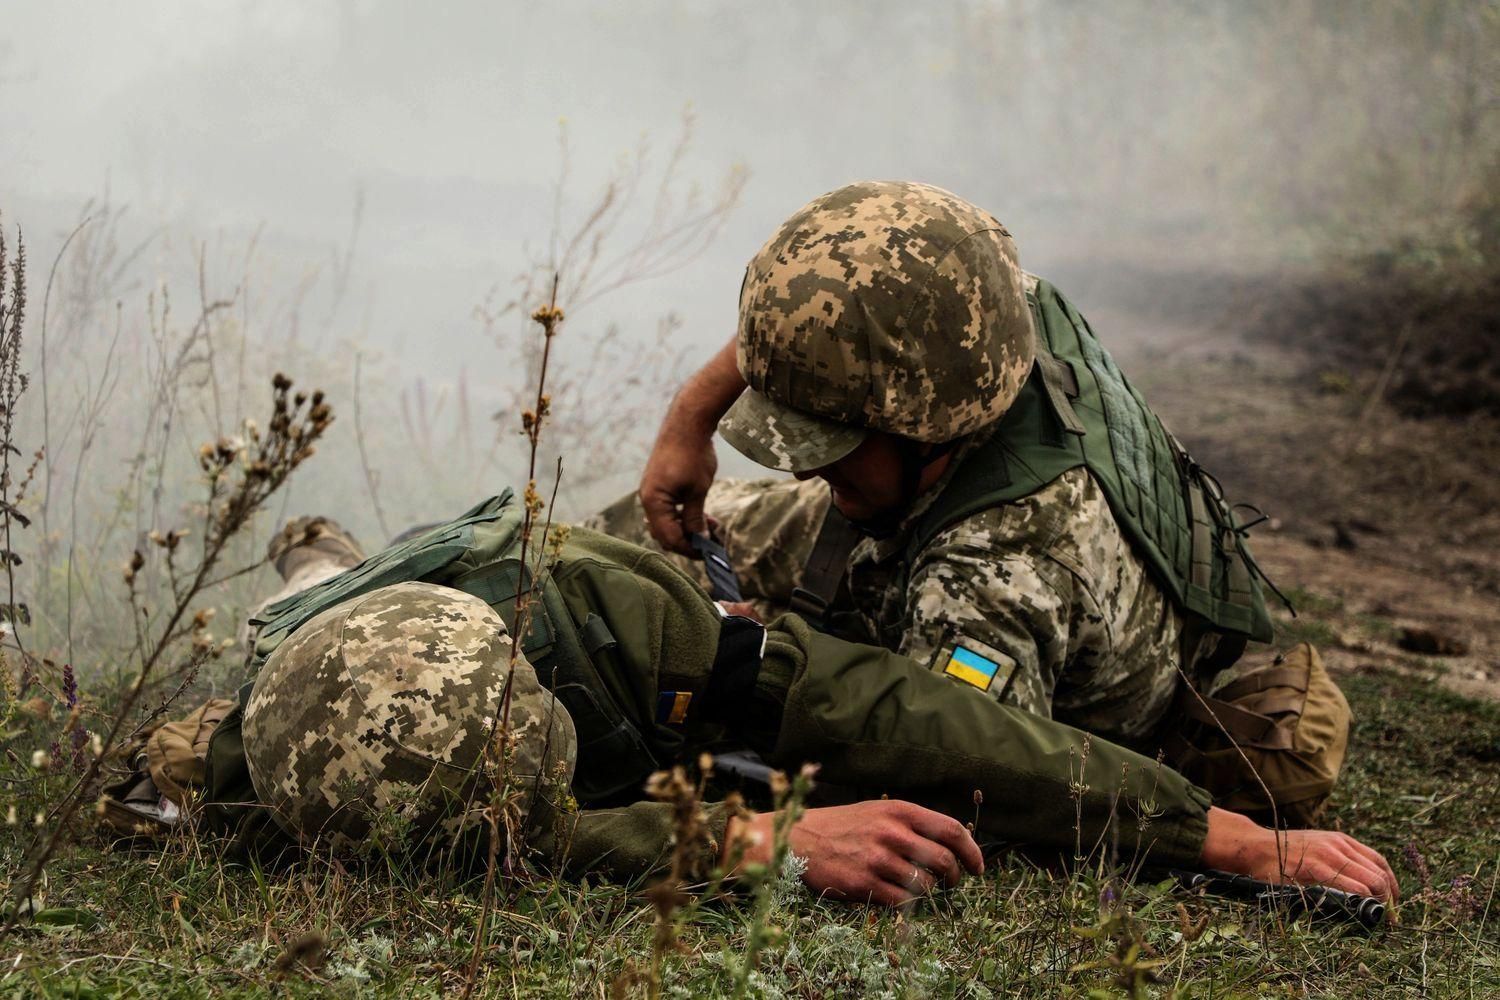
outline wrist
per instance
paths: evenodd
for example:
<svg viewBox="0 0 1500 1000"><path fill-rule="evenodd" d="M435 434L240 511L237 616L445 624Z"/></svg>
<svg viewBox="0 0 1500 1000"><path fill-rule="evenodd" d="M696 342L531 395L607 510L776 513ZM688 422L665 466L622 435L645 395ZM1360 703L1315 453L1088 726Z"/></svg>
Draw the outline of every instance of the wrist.
<svg viewBox="0 0 1500 1000"><path fill-rule="evenodd" d="M770 859L771 838L770 833L774 813L748 813L731 817L726 827L720 862L732 874L742 871L748 864L767 864Z"/></svg>
<svg viewBox="0 0 1500 1000"><path fill-rule="evenodd" d="M1244 815L1216 807L1210 807L1207 817L1207 833L1203 843L1200 862L1206 868L1238 872L1243 865L1248 854L1252 853L1261 836L1270 832Z"/></svg>

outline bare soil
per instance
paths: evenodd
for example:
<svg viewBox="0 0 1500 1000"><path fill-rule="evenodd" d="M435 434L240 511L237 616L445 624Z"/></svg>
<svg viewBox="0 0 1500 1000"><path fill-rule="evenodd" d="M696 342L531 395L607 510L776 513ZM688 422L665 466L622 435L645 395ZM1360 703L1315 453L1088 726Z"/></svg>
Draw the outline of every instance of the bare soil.
<svg viewBox="0 0 1500 1000"><path fill-rule="evenodd" d="M1269 576L1298 606L1298 617L1280 613L1282 636L1314 641L1333 670L1344 673L1391 669L1433 678L1460 694L1500 699L1500 421L1482 390L1500 354L1500 338L1472 335L1464 341L1476 393L1456 407L1430 405L1443 386L1462 378L1462 366L1437 365L1413 343L1430 344L1443 325L1421 325L1435 315L1427 298L1405 313L1393 304L1381 330L1367 311L1349 319L1364 340L1361 353L1336 337L1337 319L1325 320L1323 333L1302 342L1275 322L1276 301L1246 311L1242 294L1220 281L1213 290L1170 307L1136 301L1112 310L1083 303L1093 325L1158 412L1200 462L1220 478L1231 501L1253 504L1268 516L1252 535L1254 552ZM1305 303L1320 296L1303 288L1284 307L1288 324L1306 317Z"/></svg>

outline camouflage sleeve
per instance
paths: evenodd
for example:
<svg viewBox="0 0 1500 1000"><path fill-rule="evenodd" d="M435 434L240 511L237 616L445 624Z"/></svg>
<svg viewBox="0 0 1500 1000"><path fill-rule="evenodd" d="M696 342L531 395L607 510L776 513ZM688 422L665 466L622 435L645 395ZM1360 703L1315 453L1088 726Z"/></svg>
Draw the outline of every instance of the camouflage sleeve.
<svg viewBox="0 0 1500 1000"><path fill-rule="evenodd" d="M830 490L822 480L759 479L755 480L728 480L715 484L706 501L705 512L718 521L725 548L737 572L743 593L767 619L788 609L793 589L801 583L801 576L829 504Z"/></svg>
<svg viewBox="0 0 1500 1000"><path fill-rule="evenodd" d="M918 558L906 596L910 624L902 639L902 651L933 668L983 688L997 699L1115 739L1130 741L1148 734L1169 709L1178 688L1181 620L1131 549L1096 481L1083 469L1067 473L1027 499L976 514L940 534Z"/></svg>
<svg viewBox="0 0 1500 1000"><path fill-rule="evenodd" d="M769 479L721 479L712 485L705 501L705 514L718 522L720 535L735 569L745 598L755 606L763 620L786 611L829 504L829 489L821 480ZM658 552L662 551L648 533L639 499L634 493L624 496L584 522L583 526ZM669 554L668 558L707 590L708 582L700 562Z"/></svg>
<svg viewBox="0 0 1500 1000"><path fill-rule="evenodd" d="M542 857L563 857L563 869L574 878L586 875L624 882L649 876L669 865L674 830L671 804L645 801L617 808L583 810L576 814L572 829L552 833L532 845ZM706 821L713 857L703 859L705 870L717 861L718 845L722 845L729 814L721 802L706 805ZM564 840L560 848L555 838Z"/></svg>
<svg viewBox="0 0 1500 1000"><path fill-rule="evenodd" d="M1072 561L1058 556L1055 543L1076 500L1074 485L1065 477L1029 498L974 515L939 534L918 557L905 595L909 626L902 638L901 653L982 689L994 698L1042 716L1052 716L1054 692L1068 663L1082 652L1108 650L1111 638L1092 592Z"/></svg>

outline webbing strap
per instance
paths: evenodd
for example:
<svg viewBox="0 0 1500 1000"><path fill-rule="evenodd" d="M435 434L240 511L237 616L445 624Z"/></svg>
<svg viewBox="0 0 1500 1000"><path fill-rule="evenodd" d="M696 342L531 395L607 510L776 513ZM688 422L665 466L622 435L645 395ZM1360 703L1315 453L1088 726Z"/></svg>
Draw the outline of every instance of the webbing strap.
<svg viewBox="0 0 1500 1000"><path fill-rule="evenodd" d="M848 559L862 536L853 524L830 503L828 510L803 570L801 585L793 590L789 608L820 630L825 630L827 612L837 595L847 569Z"/></svg>
<svg viewBox="0 0 1500 1000"><path fill-rule="evenodd" d="M1234 605L1247 608L1251 607L1253 602L1250 572L1245 560L1240 555L1238 549L1238 540L1234 530L1226 528L1222 536L1222 547L1227 565L1227 601Z"/></svg>
<svg viewBox="0 0 1500 1000"><path fill-rule="evenodd" d="M1293 732L1267 716L1241 708L1218 698L1204 696L1201 700L1189 693L1183 702L1185 714L1191 719L1213 729L1222 730L1238 742L1262 749L1293 749Z"/></svg>
<svg viewBox="0 0 1500 1000"><path fill-rule="evenodd" d="M1041 375L1044 388L1054 411L1067 432L1079 436L1085 435L1086 428L1071 406L1070 400L1079 397L1079 386L1076 374L1067 361L1058 358L1044 349L1038 349L1036 365Z"/></svg>
<svg viewBox="0 0 1500 1000"><path fill-rule="evenodd" d="M1191 584L1206 591L1210 591L1212 579L1212 549L1213 526L1209 518L1202 485L1195 475L1190 474L1187 481L1190 513L1192 523L1190 556L1191 562Z"/></svg>
<svg viewBox="0 0 1500 1000"><path fill-rule="evenodd" d="M1255 671L1240 678L1216 692L1215 697L1227 701L1236 701L1243 697L1273 688L1284 687L1305 693L1308 689L1310 670L1306 664L1299 666L1277 666Z"/></svg>

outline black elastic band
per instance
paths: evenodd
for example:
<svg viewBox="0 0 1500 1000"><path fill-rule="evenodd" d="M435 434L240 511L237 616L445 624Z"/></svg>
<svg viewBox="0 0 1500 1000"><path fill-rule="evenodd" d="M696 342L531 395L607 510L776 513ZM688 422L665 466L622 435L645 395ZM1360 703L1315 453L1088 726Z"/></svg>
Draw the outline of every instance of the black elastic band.
<svg viewBox="0 0 1500 1000"><path fill-rule="evenodd" d="M728 722L752 703L764 653L766 631L765 626L748 617L730 615L722 619L717 650L697 714L701 719L712 722Z"/></svg>

